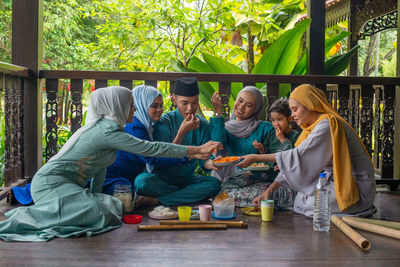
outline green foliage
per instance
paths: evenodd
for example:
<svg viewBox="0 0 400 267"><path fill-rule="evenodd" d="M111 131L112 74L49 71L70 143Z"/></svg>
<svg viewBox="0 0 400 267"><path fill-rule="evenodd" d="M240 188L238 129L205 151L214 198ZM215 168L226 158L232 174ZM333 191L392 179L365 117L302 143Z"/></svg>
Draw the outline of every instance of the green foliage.
<svg viewBox="0 0 400 267"><path fill-rule="evenodd" d="M11 63L11 16L12 4L12 0L4 0L0 1L0 61L8 63Z"/></svg>
<svg viewBox="0 0 400 267"><path fill-rule="evenodd" d="M278 38L265 52L253 70L252 74L285 74L287 75L291 73L296 64L303 35L307 28L311 20L304 20L296 25L293 29L287 31ZM196 58L193 58L189 65L189 71L219 73L234 73L243 74L246 72L236 66L217 57L203 53L202 54L204 62ZM200 87L200 95L201 99L207 98L210 99L213 92L218 90L217 85L209 83L209 85ZM230 103L231 107L238 93L242 88L242 83L232 83L231 88L231 96ZM210 108L212 107L211 101L201 103ZM283 94L287 94L288 88L282 87L284 90ZM260 88L263 85L259 85Z"/></svg>
<svg viewBox="0 0 400 267"><path fill-rule="evenodd" d="M325 74L330 75L338 75L344 71L348 66L350 61L351 56L353 56L357 51L359 47L358 45L349 50L346 54L335 56L325 61L325 65L324 70Z"/></svg>
<svg viewBox="0 0 400 267"><path fill-rule="evenodd" d="M325 62L324 74L329 75L337 75L344 71L347 67L351 56L354 55L358 48L358 46L351 50L341 55L335 56L329 59ZM325 55L326 57L332 47L336 45L340 42L345 38L352 34L346 31L342 31L337 34L334 34L330 37L325 40ZM295 67L292 72L292 74L297 75L305 75L307 71L307 61L306 52L303 52L302 57L298 61Z"/></svg>
<svg viewBox="0 0 400 267"><path fill-rule="evenodd" d="M380 32L379 53L379 60L378 73L370 74L373 76L379 76L396 77L396 52L390 50L395 50L397 46L397 29L390 29L385 31ZM359 54L358 52L360 75L365 76L364 67L365 61L368 55L368 48L371 37L366 37L365 40L359 40L358 44L360 45ZM375 61L375 56L371 55L370 54L372 62L373 61L371 65L374 65ZM375 53L376 51L376 47L370 52Z"/></svg>
<svg viewBox="0 0 400 267"><path fill-rule="evenodd" d="M95 25L99 22L91 18L84 17L84 12L81 8L91 5L91 1L85 0L45 0L44 3L43 42L44 47L43 52L43 69L86 70L92 69L90 66L94 65L95 60L91 55L91 51L86 48L83 44L97 41Z"/></svg>
<svg viewBox="0 0 400 267"><path fill-rule="evenodd" d="M294 68L297 62L299 55L300 46L302 39L303 35L311 21L312 20L306 19L297 24L293 29L287 31L278 38L265 52L253 70L251 74L276 74L289 75Z"/></svg>
<svg viewBox="0 0 400 267"><path fill-rule="evenodd" d="M235 19L235 25L242 35L250 34L251 35L256 36L256 45L259 47L263 46L267 47L271 44L282 34L284 29L296 18L296 15L301 14L305 12L304 5L305 0L287 0L265 1L237 1L232 4L232 12Z"/></svg>

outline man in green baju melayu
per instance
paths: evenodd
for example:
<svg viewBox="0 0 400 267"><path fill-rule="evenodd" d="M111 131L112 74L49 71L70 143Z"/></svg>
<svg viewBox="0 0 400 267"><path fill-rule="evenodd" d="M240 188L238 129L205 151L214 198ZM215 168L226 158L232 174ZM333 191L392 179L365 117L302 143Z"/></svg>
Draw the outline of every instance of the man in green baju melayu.
<svg viewBox="0 0 400 267"><path fill-rule="evenodd" d="M135 182L136 193L141 196L137 201L137 205L147 204L154 205L160 203L166 206L176 205L184 203L193 203L217 194L220 189L220 183L218 179L212 176L199 176L194 174L197 163L196 159L188 159L183 163L175 166L155 167L150 173L145 172L137 176ZM167 113L162 116L160 121L154 123L153 140L178 144L198 146L210 141L210 130L208 121L204 118L195 114L199 106L199 88L196 79L188 77L175 80L173 100L178 109ZM200 166L207 170L216 169L210 160L205 161L200 161Z"/></svg>

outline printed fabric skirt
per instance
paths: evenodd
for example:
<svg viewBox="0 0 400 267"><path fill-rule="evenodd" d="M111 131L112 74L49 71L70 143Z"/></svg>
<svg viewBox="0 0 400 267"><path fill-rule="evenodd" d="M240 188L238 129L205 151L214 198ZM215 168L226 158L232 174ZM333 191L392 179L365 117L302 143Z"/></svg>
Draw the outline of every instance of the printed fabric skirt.
<svg viewBox="0 0 400 267"><path fill-rule="evenodd" d="M247 207L254 206L253 203L254 198L255 198L261 194L272 184L273 178L264 177L261 175L248 175L248 172L239 172L234 175L227 178L224 181L221 185L221 192L226 191L231 198L234 198L237 207ZM274 201L274 206L276 210L293 210L293 206L296 192L291 189L281 186L278 190L274 191L271 197Z"/></svg>
<svg viewBox="0 0 400 267"><path fill-rule="evenodd" d="M57 237L76 237L85 235L89 236L98 234L115 229L121 226L122 204L119 200L111 196L100 193L92 193L87 189L64 177L47 175L35 177L32 184L32 196L35 204L31 206L16 208L6 213L7 220L0 222L0 238L6 241L47 241Z"/></svg>

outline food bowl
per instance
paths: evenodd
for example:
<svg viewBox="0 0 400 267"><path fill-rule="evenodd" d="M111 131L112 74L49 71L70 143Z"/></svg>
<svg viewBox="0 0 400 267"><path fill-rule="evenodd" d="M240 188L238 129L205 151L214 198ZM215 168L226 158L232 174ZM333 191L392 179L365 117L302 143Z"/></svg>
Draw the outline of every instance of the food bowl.
<svg viewBox="0 0 400 267"><path fill-rule="evenodd" d="M214 213L216 217L232 217L234 214L235 208L235 204L229 205L218 205L218 202L217 204L213 204Z"/></svg>

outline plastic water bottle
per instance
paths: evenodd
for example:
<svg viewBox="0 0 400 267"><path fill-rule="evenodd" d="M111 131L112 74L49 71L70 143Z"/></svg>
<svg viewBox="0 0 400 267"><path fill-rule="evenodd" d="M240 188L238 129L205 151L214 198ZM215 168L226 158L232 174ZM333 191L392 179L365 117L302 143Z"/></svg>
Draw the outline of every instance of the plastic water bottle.
<svg viewBox="0 0 400 267"><path fill-rule="evenodd" d="M329 186L329 182L326 176L326 173L321 173L314 193L315 197L314 210L313 221L313 225L314 231L329 231L330 225L330 215L329 198L330 190Z"/></svg>

